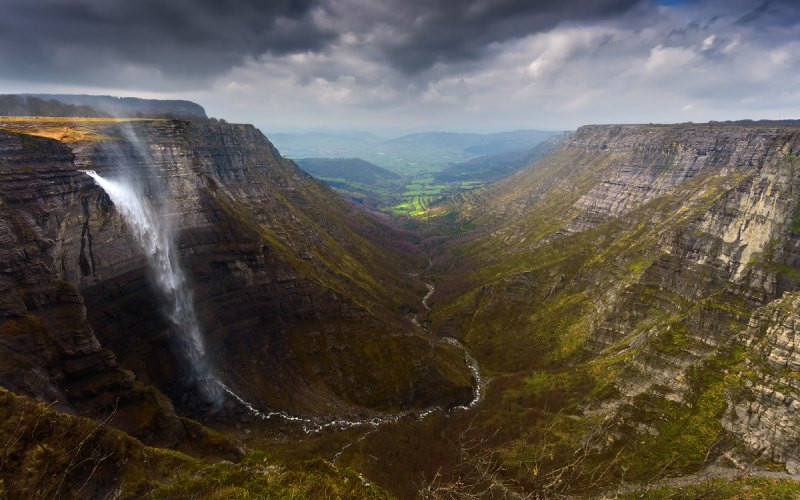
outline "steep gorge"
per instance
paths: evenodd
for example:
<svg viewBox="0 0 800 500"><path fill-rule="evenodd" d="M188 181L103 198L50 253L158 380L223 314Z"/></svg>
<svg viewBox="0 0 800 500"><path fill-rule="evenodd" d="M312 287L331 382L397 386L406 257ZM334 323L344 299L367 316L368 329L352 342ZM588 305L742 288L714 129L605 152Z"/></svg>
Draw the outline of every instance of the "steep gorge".
<svg viewBox="0 0 800 500"><path fill-rule="evenodd" d="M800 137L799 129L765 125L712 124L661 126L589 126L580 128L561 148L537 164L480 192L462 197L441 208L442 227L466 233L449 243L435 260L441 292L434 296L433 331L449 335L458 334L494 379L483 418L492 424L528 421L495 448L512 479L535 491L576 456L583 456L581 465L571 464L570 479L579 489L622 480L643 481L700 470L713 463L779 467L798 479L800 417L795 408L799 396L793 360L793 296L800 285L797 220L800 192L798 177ZM536 456L535 449L551 450L545 457ZM532 463L539 473L530 477Z"/></svg>
<svg viewBox="0 0 800 500"><path fill-rule="evenodd" d="M187 418L226 430L255 429L253 442L289 463L317 456L351 467L401 498L419 494L594 495L625 483L646 485L716 467L738 480L738 466L800 481L800 364L797 332L800 312L800 129L771 124L598 125L580 128L549 156L508 178L435 207L424 225L432 266L418 277L428 260L396 229L357 210L283 158L254 127L197 120L94 121L62 142L40 137L35 124L0 121L1 268L0 385L90 417L116 412L112 424L151 445L172 447L200 456L239 456L235 442ZM144 186L149 202L176 227L177 249L190 283L209 358L221 380L260 411L278 410L317 421L399 414L410 416L335 436L310 435L259 425L234 397L216 413L197 398L172 347L170 327L142 255L110 199L81 171L87 168L113 179L131 175ZM480 400L467 410L412 416L430 407L453 408L473 401L474 380L482 380ZM459 342L466 346L482 368L474 377Z"/></svg>
<svg viewBox="0 0 800 500"><path fill-rule="evenodd" d="M420 333L408 318L426 287L407 275L420 257L396 244L393 251L385 242L402 240L391 228L358 212L282 157L254 127L195 121L147 120L129 121L101 120L71 124L67 118L65 126L86 127L92 132L71 143L37 137L36 124L11 123L2 134L2 178L0 184L4 210L3 385L15 391L96 416L119 400L130 400L130 419L153 414L142 402L147 397L165 421L180 422L172 407L201 420L210 418L185 381L185 365L172 348L171 328L138 246L108 196L81 169L93 169L108 179L131 175L144 186L149 201L176 226L178 254L187 272L210 360L222 380L258 407L322 418L374 414L439 405L452 406L471 400L472 382L460 349ZM150 443L166 444L147 436L164 431L165 422L128 422L120 410L114 423ZM248 417L232 400L223 409L227 420Z"/></svg>

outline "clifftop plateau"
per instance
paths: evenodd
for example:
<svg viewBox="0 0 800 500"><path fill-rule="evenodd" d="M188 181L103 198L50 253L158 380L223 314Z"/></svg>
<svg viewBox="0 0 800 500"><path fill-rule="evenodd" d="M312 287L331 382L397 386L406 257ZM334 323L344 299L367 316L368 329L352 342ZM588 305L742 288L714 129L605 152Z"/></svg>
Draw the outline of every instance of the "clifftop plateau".
<svg viewBox="0 0 800 500"><path fill-rule="evenodd" d="M162 118L166 117L177 118L207 118L203 107L193 102L182 100L164 100L106 96L67 94L0 94L0 116L38 116L61 117L115 117Z"/></svg>

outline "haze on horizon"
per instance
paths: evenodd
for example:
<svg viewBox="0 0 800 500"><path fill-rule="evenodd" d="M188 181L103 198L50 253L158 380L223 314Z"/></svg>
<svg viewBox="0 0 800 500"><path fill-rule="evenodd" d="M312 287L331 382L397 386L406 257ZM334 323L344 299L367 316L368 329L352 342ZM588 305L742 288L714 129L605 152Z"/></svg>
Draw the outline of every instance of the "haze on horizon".
<svg viewBox="0 0 800 500"><path fill-rule="evenodd" d="M267 132L320 128L354 128L372 130L459 130L492 131L523 128L572 129L584 123L682 122L752 118L800 118L800 6L793 0L703 0L699 1L603 0L545 0L312 0L263 2L259 0L145 0L136 2L121 0L4 0L0 28L0 93L79 93L187 99L201 103L211 115L232 121L255 123Z"/></svg>

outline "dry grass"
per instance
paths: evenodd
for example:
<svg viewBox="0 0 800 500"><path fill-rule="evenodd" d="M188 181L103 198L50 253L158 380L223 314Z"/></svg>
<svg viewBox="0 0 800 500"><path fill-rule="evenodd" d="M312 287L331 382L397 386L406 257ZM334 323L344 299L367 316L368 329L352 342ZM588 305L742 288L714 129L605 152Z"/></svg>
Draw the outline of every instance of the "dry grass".
<svg viewBox="0 0 800 500"><path fill-rule="evenodd" d="M38 117L16 116L0 116L0 130L17 133L53 139L67 143L83 142L88 141L92 142L110 140L109 136L103 134L102 130L111 124L123 122L140 121L158 121L158 119L142 118L105 118L83 117Z"/></svg>
<svg viewBox="0 0 800 500"><path fill-rule="evenodd" d="M58 117L36 116L32 117L28 116L0 116L0 123L4 123L8 122L17 123L21 122L24 123L112 123L134 121L163 121L166 119L148 118L136 118L114 117Z"/></svg>
<svg viewBox="0 0 800 500"><path fill-rule="evenodd" d="M0 125L0 130L17 133L53 139L63 142L70 143L88 141L101 141L110 139L110 137L100 134L93 130L85 128L80 128L65 126L37 128L27 127L9 127Z"/></svg>

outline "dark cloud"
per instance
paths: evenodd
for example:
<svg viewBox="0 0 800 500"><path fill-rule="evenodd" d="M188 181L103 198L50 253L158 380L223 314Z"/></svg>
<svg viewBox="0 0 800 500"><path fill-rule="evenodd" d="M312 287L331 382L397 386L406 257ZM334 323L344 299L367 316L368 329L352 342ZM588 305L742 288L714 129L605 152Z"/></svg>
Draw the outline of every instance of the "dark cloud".
<svg viewBox="0 0 800 500"><path fill-rule="evenodd" d="M750 11L737 20L737 24L745 24L753 22L757 20L763 14L769 9L771 2L765 1L760 5L756 8Z"/></svg>
<svg viewBox="0 0 800 500"><path fill-rule="evenodd" d="M424 70L439 62L474 60L484 55L488 45L550 29L564 21L588 21L618 14L629 9L640 0L441 0L35 0L3 0L0 30L0 78L125 86L129 88L161 88L205 83L249 58L312 51L324 51L344 33L352 33L363 41L361 49L381 63L410 74Z"/></svg>
<svg viewBox="0 0 800 500"><path fill-rule="evenodd" d="M396 26L399 33L383 38L377 37L378 48L388 63L408 73L424 70L439 62L449 63L479 58L491 44L498 43L551 29L563 22L597 20L621 14L642 3L640 0L598 0L589 2L581 0L453 0L427 1L423 0L387 0L380 2L386 8L366 10L366 14L352 13L361 25L380 26L385 23L390 29ZM347 7L348 3L344 2L342 6Z"/></svg>
<svg viewBox="0 0 800 500"><path fill-rule="evenodd" d="M764 25L797 26L800 22L800 16L798 16L798 4L796 0L768 0L757 3L755 7L750 9L736 21L736 24L743 25Z"/></svg>
<svg viewBox="0 0 800 500"><path fill-rule="evenodd" d="M288 126L395 124L414 128L423 122L446 128L469 126L566 128L588 122L676 121L739 118L750 115L779 117L800 113L800 7L796 0L437 0L0 0L0 92L72 92L134 94L198 100L214 115L247 122L270 120L275 128Z"/></svg>
<svg viewBox="0 0 800 500"><path fill-rule="evenodd" d="M0 22L0 70L5 78L66 80L84 83L124 83L115 80L132 76L118 70L127 65L160 72L166 81L173 79L182 85L187 80L202 80L219 74L242 62L244 58L267 53L280 54L308 50L319 50L337 35L314 24L310 14L315 5L309 0L264 1L260 0L40 0L3 0Z"/></svg>

